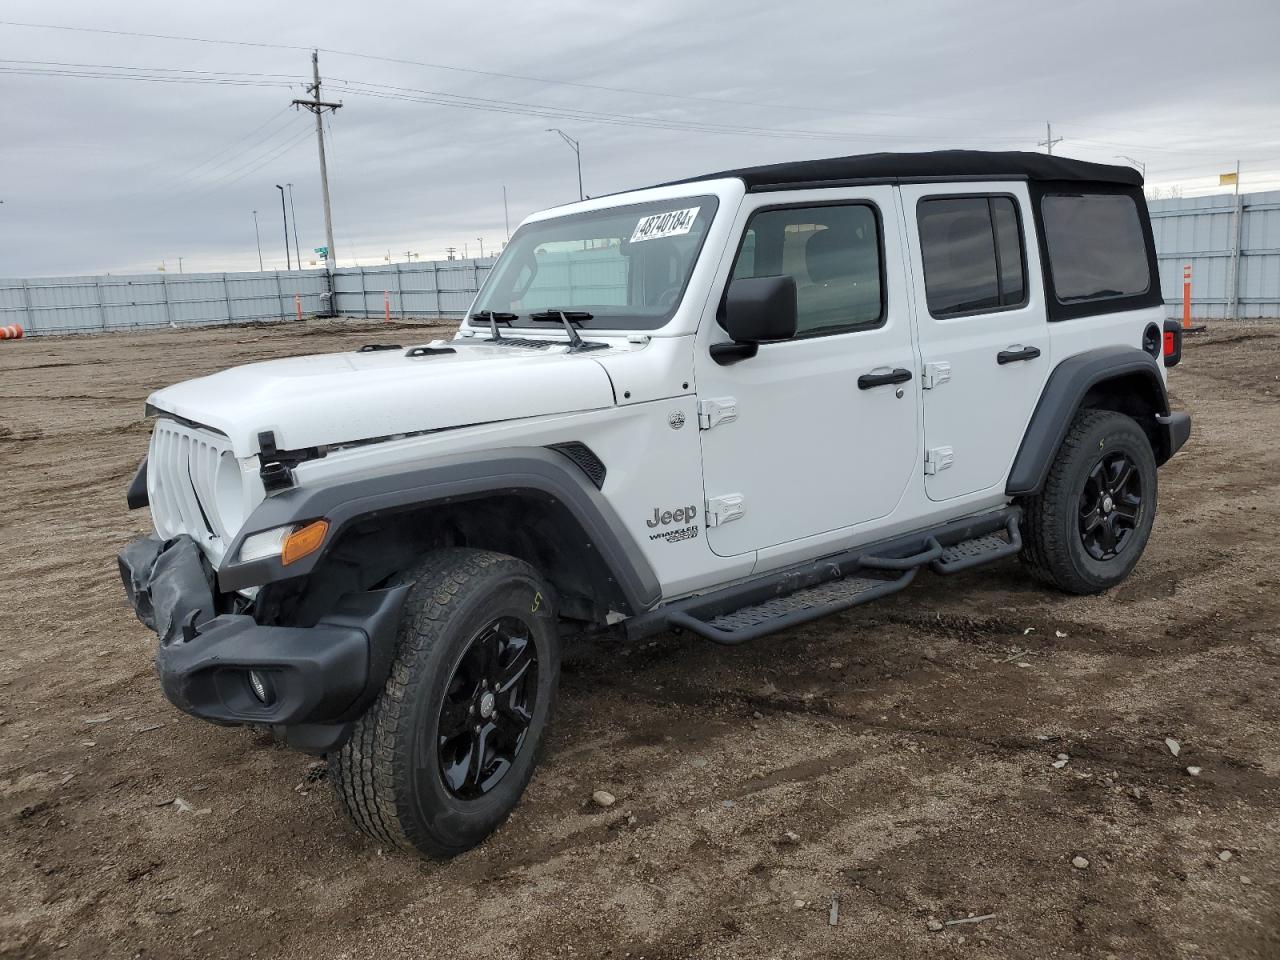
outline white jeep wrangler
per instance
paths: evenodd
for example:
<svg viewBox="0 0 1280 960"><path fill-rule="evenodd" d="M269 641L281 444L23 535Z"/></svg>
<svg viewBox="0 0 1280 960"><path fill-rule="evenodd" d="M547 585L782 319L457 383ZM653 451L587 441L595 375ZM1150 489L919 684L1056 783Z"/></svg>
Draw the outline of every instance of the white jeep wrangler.
<svg viewBox="0 0 1280 960"><path fill-rule="evenodd" d="M1189 437L1190 417L1169 410L1164 371L1180 359L1180 328L1165 319L1142 179L1130 169L1033 154L953 151L849 157L738 170L573 204L529 217L512 238L453 340L255 363L164 389L148 399L156 419L148 456L128 492L131 507L150 505L156 531L120 553L121 575L138 616L160 636L156 665L165 694L179 709L215 723L268 726L293 747L331 757L331 776L346 812L370 836L436 857L475 846L505 819L529 781L557 687L562 636L613 630L635 639L676 628L721 644L737 644L904 589L923 566L943 575L1019 553L1032 576L1071 593L1097 593L1122 581L1141 557L1157 510L1157 470Z"/></svg>

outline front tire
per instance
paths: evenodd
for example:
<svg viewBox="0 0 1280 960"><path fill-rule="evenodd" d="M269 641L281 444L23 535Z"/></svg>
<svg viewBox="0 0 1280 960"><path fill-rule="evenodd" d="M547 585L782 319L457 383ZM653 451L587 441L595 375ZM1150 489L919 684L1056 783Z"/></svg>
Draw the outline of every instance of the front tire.
<svg viewBox="0 0 1280 960"><path fill-rule="evenodd" d="M1076 414L1040 492L1024 502L1022 559L1035 578L1073 594L1092 594L1104 591L1124 581L1139 560L1150 536L1157 507L1157 470L1149 438L1132 418L1112 411L1082 410Z"/></svg>
<svg viewBox="0 0 1280 960"><path fill-rule="evenodd" d="M360 830L377 840L437 858L450 858L480 843L506 819L529 782L558 683L560 662L559 640L549 590L533 568L512 556L474 549L450 548L431 552L406 577L415 582L405 601L392 668L385 688L331 764L333 785L345 813Z"/></svg>

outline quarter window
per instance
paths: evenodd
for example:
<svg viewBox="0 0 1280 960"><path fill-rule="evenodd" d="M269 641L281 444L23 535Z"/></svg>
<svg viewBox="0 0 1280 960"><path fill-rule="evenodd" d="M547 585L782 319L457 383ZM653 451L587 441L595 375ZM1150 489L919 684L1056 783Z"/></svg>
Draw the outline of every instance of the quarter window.
<svg viewBox="0 0 1280 960"><path fill-rule="evenodd" d="M1139 295L1148 291L1151 281L1147 249L1137 206L1133 198L1125 194L1047 194L1040 202L1048 258L1056 299L1064 304Z"/></svg>
<svg viewBox="0 0 1280 960"><path fill-rule="evenodd" d="M932 316L941 317L1000 310L1021 306L1026 302L1025 255L1017 208L1013 198L1002 196L978 197L949 197L921 200L917 212L928 307Z"/></svg>
<svg viewBox="0 0 1280 960"><path fill-rule="evenodd" d="M878 215L869 204L847 204L761 210L751 218L731 274L733 280L746 277L792 276L797 286L797 338L872 328L883 325L885 316Z"/></svg>

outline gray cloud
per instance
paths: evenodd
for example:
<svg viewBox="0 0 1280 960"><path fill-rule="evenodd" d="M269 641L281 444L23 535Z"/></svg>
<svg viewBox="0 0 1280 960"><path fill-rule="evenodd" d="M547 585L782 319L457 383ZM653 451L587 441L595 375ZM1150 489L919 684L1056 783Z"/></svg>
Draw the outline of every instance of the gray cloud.
<svg viewBox="0 0 1280 960"><path fill-rule="evenodd" d="M59 5L10 0L2 19L71 25L326 48L587 84L704 98L692 100L542 83L321 53L327 94L346 102L332 122L331 167L339 261L441 256L446 246L490 247L504 237L501 185L508 187L512 225L532 210L577 198L572 151L544 128L558 125L582 141L585 190L598 194L742 164L880 150L961 147L1035 149L1050 118L1062 153L1105 162L1126 153L1147 163L1150 182L1196 184L1244 159L1247 190L1280 183L1280 133L1273 101L1280 75L1273 49L1280 8L1266 0L1226 5L1209 21L1200 2L1027 4L1022 2L865 4L844 2L695 4L658 0L601 11L600 4L559 0L530 4L378 6L315 2L300 17L298 8L230 0L208 9L149 2L111 8L76 0ZM293 182L303 250L323 244L315 145L307 115L284 109L301 88L169 83L21 75L0 63L0 276L148 270L181 256L188 271L257 268L251 213L257 208L268 267L284 261L277 183ZM310 72L307 51L219 45L0 26L0 59L284 75L300 84ZM679 130L524 115L511 101L554 110L592 111L662 123L752 127L778 135ZM393 87L487 99L498 112L367 96L345 82L379 85L382 97Z"/></svg>

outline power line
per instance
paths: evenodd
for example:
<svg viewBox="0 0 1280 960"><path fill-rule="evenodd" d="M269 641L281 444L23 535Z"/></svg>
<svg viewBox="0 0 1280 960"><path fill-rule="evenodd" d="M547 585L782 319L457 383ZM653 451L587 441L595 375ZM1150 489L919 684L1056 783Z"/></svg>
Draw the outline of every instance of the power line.
<svg viewBox="0 0 1280 960"><path fill-rule="evenodd" d="M834 108L778 103L641 89L467 67L333 48L275 42L236 40L55 24L0 20L0 26L97 34L123 37L278 50L316 50L334 55L385 63L399 64L492 78L670 100L830 114L836 112L846 115L912 120L933 120L958 122L987 122L991 117L964 116L955 114L938 115L864 111L852 111L842 107ZM1132 127L1107 127L1099 124L1063 121L1066 125L1125 133L1142 133ZM1168 137L1167 125L1152 136ZM1012 122L1010 117L1001 116L1001 121ZM1015 122L1026 123L1028 118L1020 118Z"/></svg>
<svg viewBox="0 0 1280 960"><path fill-rule="evenodd" d="M855 133L802 129L769 128L708 122L669 120L653 117L556 107L502 99L451 94L333 77L331 82L342 84L344 91L353 95L544 118L690 132L729 134L800 140L813 140L833 142L868 141L893 143L905 140L936 142L940 139L976 141L986 143L1014 143L1024 139L1022 135L994 136L962 136L941 138L937 136L877 133Z"/></svg>

